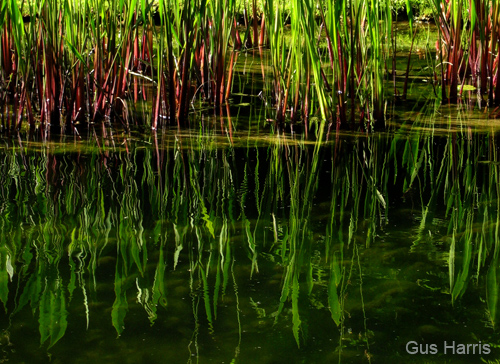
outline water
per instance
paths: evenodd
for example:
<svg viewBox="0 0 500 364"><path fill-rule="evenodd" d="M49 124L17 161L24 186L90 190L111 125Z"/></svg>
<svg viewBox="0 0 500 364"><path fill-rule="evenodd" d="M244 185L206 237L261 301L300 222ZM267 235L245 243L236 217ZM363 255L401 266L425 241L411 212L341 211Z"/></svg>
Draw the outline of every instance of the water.
<svg viewBox="0 0 500 364"><path fill-rule="evenodd" d="M230 137L221 127L217 132L150 135L110 134L79 139L63 137L41 143L29 138L19 141L4 140L0 152L1 166L0 201L0 299L4 306L0 314L1 360L16 363L249 363L389 363L461 363L498 362L498 258L499 156L495 129L478 126L473 133L461 122L430 128L428 119L422 119L409 126L399 125L386 134L360 135L329 135L329 142L317 143L297 137L234 130ZM469 355L458 353L469 343Z"/></svg>

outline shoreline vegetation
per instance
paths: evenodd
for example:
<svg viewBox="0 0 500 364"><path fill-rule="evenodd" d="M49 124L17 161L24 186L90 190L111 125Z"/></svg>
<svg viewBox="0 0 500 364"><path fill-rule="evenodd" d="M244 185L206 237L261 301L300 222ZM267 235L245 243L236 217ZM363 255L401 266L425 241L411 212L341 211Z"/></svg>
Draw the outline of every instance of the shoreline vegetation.
<svg viewBox="0 0 500 364"><path fill-rule="evenodd" d="M428 20L432 19L432 9L429 2L422 0L410 0L408 4L406 0L390 0L390 7L394 16L398 16L401 20L403 19L408 20L407 5L411 8L414 19L421 20ZM253 0L236 0L236 12L241 21L248 10L253 10ZM26 21L29 20L29 4L30 0L16 0L16 3ZM265 1L261 0L255 0L255 7L259 18L261 18L265 8ZM283 7L285 14L291 14L292 3L288 2L276 3ZM153 9L158 9L159 5L159 0L148 1L150 2ZM319 11L317 15L319 16Z"/></svg>
<svg viewBox="0 0 500 364"><path fill-rule="evenodd" d="M495 358L500 350L500 125L487 119L500 115L500 0L427 0L436 26L415 21L414 2L402 0L408 23L403 24L392 0L278 1L176 0L4 0L0 8L0 202L0 323L3 361L18 362L141 362L259 362L428 362L428 357L411 356L415 344L432 353L438 343L464 345L483 345L480 360L487 362L487 346ZM263 119L272 132L260 128ZM472 120L470 110L483 117Z"/></svg>
<svg viewBox="0 0 500 364"><path fill-rule="evenodd" d="M72 0L29 2L3 1L0 11L0 69L1 131L6 132L51 126L78 133L78 128L99 123L124 126L141 125L155 130L170 126L187 127L192 109L212 109L218 114L229 107L234 85L238 56L250 53L262 62L262 79L267 118L279 127L300 124L306 133L314 127L320 139L326 130L343 129L368 131L384 130L389 106L416 102L409 97L410 75L417 58L413 43L417 32L414 10L423 11L412 2L345 0L332 3L312 0L283 2L273 0L241 2L217 0L166 1ZM434 43L428 41L424 50L427 66L422 67L429 81L428 97L442 103L462 103L473 110L487 108L490 116L499 116L494 107L500 105L499 59L500 9L498 0L476 0L431 0L428 4L438 29L438 40ZM410 48L404 56L398 56L402 34L395 25L404 6L409 23Z"/></svg>

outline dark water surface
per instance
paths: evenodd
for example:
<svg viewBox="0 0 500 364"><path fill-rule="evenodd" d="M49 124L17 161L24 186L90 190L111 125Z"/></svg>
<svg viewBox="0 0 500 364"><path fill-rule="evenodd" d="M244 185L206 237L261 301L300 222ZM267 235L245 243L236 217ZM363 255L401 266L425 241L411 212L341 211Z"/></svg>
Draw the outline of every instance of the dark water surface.
<svg viewBox="0 0 500 364"><path fill-rule="evenodd" d="M0 332L0 361L12 363L479 363L498 363L500 339L498 328L500 167L499 140L494 128L445 124L429 129L418 128L401 126L390 132L370 135L329 135L330 141L316 144L300 137L262 136L253 133L179 134L168 132L161 136L138 136L122 135L44 142L3 140L0 149ZM469 343L469 355L460 351Z"/></svg>

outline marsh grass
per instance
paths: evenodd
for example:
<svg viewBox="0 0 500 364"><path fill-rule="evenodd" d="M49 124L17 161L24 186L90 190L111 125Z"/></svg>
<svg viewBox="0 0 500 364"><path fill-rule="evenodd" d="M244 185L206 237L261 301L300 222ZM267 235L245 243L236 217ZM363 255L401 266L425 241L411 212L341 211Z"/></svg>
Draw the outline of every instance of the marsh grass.
<svg viewBox="0 0 500 364"><path fill-rule="evenodd" d="M19 130L25 122L33 128L38 125L63 126L77 133L83 126L98 123L122 124L126 127L140 123L155 129L170 125L188 127L188 117L193 105L210 105L216 113L221 113L221 106L230 102L236 63L241 52L262 52L264 47L269 49L271 73L262 77L268 85L270 104L276 125L302 123L306 132L323 124L331 129L358 128L365 130L385 129L389 105L400 101L400 92L395 82L396 58L399 33L394 28L391 1L348 0L329 3L314 1L265 1L261 15L254 1L245 8L243 41L235 20L240 9L235 1L215 1L197 0L178 2L157 1L47 0L40 2L3 2L0 11L0 39L1 79L0 97L4 102L2 117L3 130ZM471 1L457 0L446 3L437 0L432 2L434 17L440 26L439 40L435 47L438 61L434 68L436 75L433 86L442 102L455 102L466 100L471 107L497 104L500 97L498 54L499 7L496 1ZM407 85L412 59L407 56L403 99L412 102ZM411 10L409 6L410 36L414 35ZM143 113L140 105L151 105Z"/></svg>
<svg viewBox="0 0 500 364"><path fill-rule="evenodd" d="M203 99L217 107L225 102L230 93L233 68L237 55L228 51L236 45L234 2L208 2L203 0L178 3L156 2L135 1L130 2L93 0L85 1L68 0L62 1L49 0L38 3L29 2L21 5L28 21L24 23L20 7L14 2L4 2L1 9L2 49L2 98L14 106L3 124L4 129L19 129L26 114L29 125L65 125L71 128L79 123L118 122L128 126L133 114L134 107L139 101L152 103L153 107L147 123L155 130L164 120L184 126L192 96L202 95ZM63 112L67 120L64 124L61 120ZM200 88L203 92L194 92Z"/></svg>
<svg viewBox="0 0 500 364"><path fill-rule="evenodd" d="M386 89L386 68L391 49L390 39L395 36L392 30L393 24L390 2L348 1L321 4L314 1L291 1L290 12L285 16L279 2L266 2L265 15L269 22L268 30L272 69L272 96L276 109L276 120L279 124L288 119L292 123L300 120L305 124L307 131L310 117L316 116L338 130L342 128L355 128L355 122L364 130L373 130L375 123L380 130L385 128L385 104L388 100ZM283 36L284 25L290 21L290 39L286 43Z"/></svg>
<svg viewBox="0 0 500 364"><path fill-rule="evenodd" d="M463 1L457 0L446 3L437 0L432 2L434 17L440 24L440 40L436 44L437 54L440 60L442 77L442 99L454 102L468 89L475 91L477 102L480 108L483 103L497 104L500 98L498 82L498 30L500 25L499 8L497 1ZM448 94L444 88L449 85Z"/></svg>

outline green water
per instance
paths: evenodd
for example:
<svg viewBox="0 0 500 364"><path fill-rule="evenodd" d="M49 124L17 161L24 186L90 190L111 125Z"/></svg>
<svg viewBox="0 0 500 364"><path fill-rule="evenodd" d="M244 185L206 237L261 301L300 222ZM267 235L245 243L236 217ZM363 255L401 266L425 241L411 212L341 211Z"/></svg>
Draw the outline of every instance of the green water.
<svg viewBox="0 0 500 364"><path fill-rule="evenodd" d="M317 143L297 137L234 130L230 136L224 127L215 132L176 133L171 131L156 135L107 134L84 137L52 137L49 143L30 138L1 140L0 155L0 351L1 362L18 363L462 363L498 362L500 340L498 322L500 163L498 139L493 122L474 126L453 117L454 123L434 120L432 129L424 119L392 127L388 133L354 135L330 134L328 141ZM476 348L467 355L444 353L444 343L489 345L490 355ZM412 341L425 346L436 345L436 354L408 354L407 343Z"/></svg>

